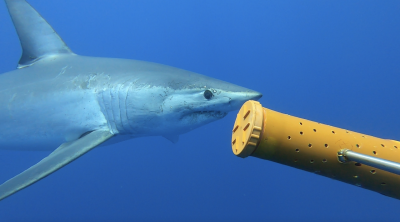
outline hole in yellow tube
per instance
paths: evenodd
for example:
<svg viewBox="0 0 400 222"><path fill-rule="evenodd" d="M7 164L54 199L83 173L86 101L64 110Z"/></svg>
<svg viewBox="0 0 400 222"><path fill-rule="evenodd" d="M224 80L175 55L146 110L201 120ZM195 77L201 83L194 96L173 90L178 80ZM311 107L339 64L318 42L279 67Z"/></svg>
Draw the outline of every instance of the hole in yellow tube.
<svg viewBox="0 0 400 222"><path fill-rule="evenodd" d="M299 152L299 149L294 150L297 152Z"/></svg>
<svg viewBox="0 0 400 222"><path fill-rule="evenodd" d="M251 123L247 123L245 127L244 126L243 131L246 131L250 124Z"/></svg>
<svg viewBox="0 0 400 222"><path fill-rule="evenodd" d="M288 140L291 140L291 136L288 136Z"/></svg>
<svg viewBox="0 0 400 222"><path fill-rule="evenodd" d="M300 124L301 125L303 125L301 121Z"/></svg>
<svg viewBox="0 0 400 222"><path fill-rule="evenodd" d="M248 110L244 116L243 119L245 120L248 116L250 114L250 110Z"/></svg>
<svg viewBox="0 0 400 222"><path fill-rule="evenodd" d="M324 144L324 145L327 149L329 146L328 144Z"/></svg>
<svg viewBox="0 0 400 222"><path fill-rule="evenodd" d="M312 130L315 132L318 130L314 129Z"/></svg>
<svg viewBox="0 0 400 222"><path fill-rule="evenodd" d="M238 130L239 125L236 125L232 132L234 132L232 133L236 132L237 128Z"/></svg>
<svg viewBox="0 0 400 222"><path fill-rule="evenodd" d="M393 147L397 149L399 147L395 146Z"/></svg>
<svg viewBox="0 0 400 222"><path fill-rule="evenodd" d="M311 142L309 145L308 143L308 147L311 148L312 146Z"/></svg>
<svg viewBox="0 0 400 222"><path fill-rule="evenodd" d="M327 162L327 159L323 159L322 162L325 163Z"/></svg>
<svg viewBox="0 0 400 222"><path fill-rule="evenodd" d="M335 131L332 131L333 134L335 134Z"/></svg>
<svg viewBox="0 0 400 222"><path fill-rule="evenodd" d="M300 131L300 135L303 135L303 133L304 132Z"/></svg>
<svg viewBox="0 0 400 222"><path fill-rule="evenodd" d="M356 144L356 147L359 148L359 144Z"/></svg>
<svg viewBox="0 0 400 222"><path fill-rule="evenodd" d="M314 163L314 160L310 160L310 163Z"/></svg>
<svg viewBox="0 0 400 222"><path fill-rule="evenodd" d="M385 145L383 144L380 145L383 147L385 147Z"/></svg>
<svg viewBox="0 0 400 222"><path fill-rule="evenodd" d="M236 142L236 138L232 143L233 146Z"/></svg>
<svg viewBox="0 0 400 222"><path fill-rule="evenodd" d="M370 171L372 174L376 174L376 170L372 170Z"/></svg>
<svg viewBox="0 0 400 222"><path fill-rule="evenodd" d="M377 155L377 152L375 151L372 152L374 153L372 154Z"/></svg>

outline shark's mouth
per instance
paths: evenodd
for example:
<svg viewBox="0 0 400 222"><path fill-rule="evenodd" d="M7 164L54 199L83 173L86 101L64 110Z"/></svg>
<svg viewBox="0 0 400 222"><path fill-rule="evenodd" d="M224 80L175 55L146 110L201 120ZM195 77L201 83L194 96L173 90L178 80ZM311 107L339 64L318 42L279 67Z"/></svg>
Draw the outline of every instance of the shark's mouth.
<svg viewBox="0 0 400 222"><path fill-rule="evenodd" d="M192 112L181 117L183 118L180 119L190 119L193 121L207 121L207 120L211 121L225 117L227 114L227 112L215 111L194 111L196 112Z"/></svg>
<svg viewBox="0 0 400 222"><path fill-rule="evenodd" d="M222 118L226 116L227 114L226 112L216 111L197 111L199 112L195 112L192 114L198 115L202 115L210 117L218 118Z"/></svg>

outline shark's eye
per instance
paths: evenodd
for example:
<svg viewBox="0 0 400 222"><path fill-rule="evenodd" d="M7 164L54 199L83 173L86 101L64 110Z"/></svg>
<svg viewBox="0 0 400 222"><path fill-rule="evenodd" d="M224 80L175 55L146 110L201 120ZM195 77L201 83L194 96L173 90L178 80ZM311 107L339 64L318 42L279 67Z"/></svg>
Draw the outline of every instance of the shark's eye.
<svg viewBox="0 0 400 222"><path fill-rule="evenodd" d="M205 90L204 93L204 97L208 100L212 98L213 97L213 93L209 90Z"/></svg>

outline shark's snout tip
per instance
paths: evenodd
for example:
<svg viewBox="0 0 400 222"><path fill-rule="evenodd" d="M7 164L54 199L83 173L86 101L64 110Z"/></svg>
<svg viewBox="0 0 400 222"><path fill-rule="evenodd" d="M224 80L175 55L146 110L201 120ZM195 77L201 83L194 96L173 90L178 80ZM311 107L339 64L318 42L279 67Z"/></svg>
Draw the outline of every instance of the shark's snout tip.
<svg viewBox="0 0 400 222"><path fill-rule="evenodd" d="M252 95L250 97L251 100L259 100L263 95L262 94L258 92L256 92L252 93Z"/></svg>

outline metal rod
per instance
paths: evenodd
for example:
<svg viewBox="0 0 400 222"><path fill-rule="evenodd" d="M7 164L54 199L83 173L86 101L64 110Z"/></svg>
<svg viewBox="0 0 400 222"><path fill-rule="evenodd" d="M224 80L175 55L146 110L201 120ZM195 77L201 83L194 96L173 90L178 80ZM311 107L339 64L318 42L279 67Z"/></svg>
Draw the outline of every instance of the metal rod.
<svg viewBox="0 0 400 222"><path fill-rule="evenodd" d="M363 154L358 153L347 149L343 149L345 150L342 150L338 153L339 159L341 162L353 161L373 167L390 172L395 174L400 175L400 163L395 162Z"/></svg>

